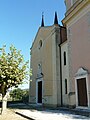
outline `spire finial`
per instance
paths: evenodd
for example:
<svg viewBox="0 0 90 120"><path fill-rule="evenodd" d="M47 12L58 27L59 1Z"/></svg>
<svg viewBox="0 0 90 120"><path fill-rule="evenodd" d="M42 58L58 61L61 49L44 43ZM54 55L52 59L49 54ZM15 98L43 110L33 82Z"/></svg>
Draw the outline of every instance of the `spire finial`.
<svg viewBox="0 0 90 120"><path fill-rule="evenodd" d="M55 12L54 24L58 24L57 12Z"/></svg>
<svg viewBox="0 0 90 120"><path fill-rule="evenodd" d="M44 27L44 14L43 16L44 12L42 12L42 18L41 27Z"/></svg>

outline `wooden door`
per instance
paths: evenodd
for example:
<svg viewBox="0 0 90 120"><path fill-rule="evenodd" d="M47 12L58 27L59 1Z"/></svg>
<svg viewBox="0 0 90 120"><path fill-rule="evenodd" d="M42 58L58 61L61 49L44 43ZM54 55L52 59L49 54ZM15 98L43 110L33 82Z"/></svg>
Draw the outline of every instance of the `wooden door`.
<svg viewBox="0 0 90 120"><path fill-rule="evenodd" d="M77 79L77 84L78 98L78 106L87 106L88 105L87 94L86 80L86 78L81 78L83 79Z"/></svg>

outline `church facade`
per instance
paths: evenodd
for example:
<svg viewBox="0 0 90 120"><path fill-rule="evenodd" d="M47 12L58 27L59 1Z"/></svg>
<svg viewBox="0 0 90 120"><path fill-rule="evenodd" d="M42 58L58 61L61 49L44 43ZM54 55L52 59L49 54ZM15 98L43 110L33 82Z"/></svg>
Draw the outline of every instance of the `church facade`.
<svg viewBox="0 0 90 120"><path fill-rule="evenodd" d="M30 65L32 70L32 78L31 76L32 81L30 83L30 92L29 101L30 103L41 104L47 106L67 106L86 107L90 108L90 73L90 63L89 65L90 57L89 55L90 51L90 1L88 0L65 0L66 8L65 18L62 20L63 26L58 25L58 20L57 15L55 12L54 24L51 26L44 26L44 19L42 15L42 20L41 27L39 27L38 31L35 38L31 48L31 61Z"/></svg>

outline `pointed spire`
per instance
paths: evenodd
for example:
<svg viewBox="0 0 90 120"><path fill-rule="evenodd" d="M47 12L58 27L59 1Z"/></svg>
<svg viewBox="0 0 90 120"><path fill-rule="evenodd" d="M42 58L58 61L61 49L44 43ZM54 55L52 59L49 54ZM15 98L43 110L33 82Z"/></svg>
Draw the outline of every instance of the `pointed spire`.
<svg viewBox="0 0 90 120"><path fill-rule="evenodd" d="M42 11L42 18L41 27L44 27L44 16Z"/></svg>
<svg viewBox="0 0 90 120"><path fill-rule="evenodd" d="M57 12L55 12L54 24L58 24Z"/></svg>

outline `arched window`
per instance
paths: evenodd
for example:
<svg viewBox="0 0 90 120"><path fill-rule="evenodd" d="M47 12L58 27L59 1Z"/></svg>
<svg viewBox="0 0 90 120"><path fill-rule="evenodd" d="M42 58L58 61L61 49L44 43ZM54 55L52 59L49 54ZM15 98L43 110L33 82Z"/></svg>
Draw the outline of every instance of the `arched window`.
<svg viewBox="0 0 90 120"><path fill-rule="evenodd" d="M63 57L64 55L64 65L66 65L66 53L65 51Z"/></svg>

